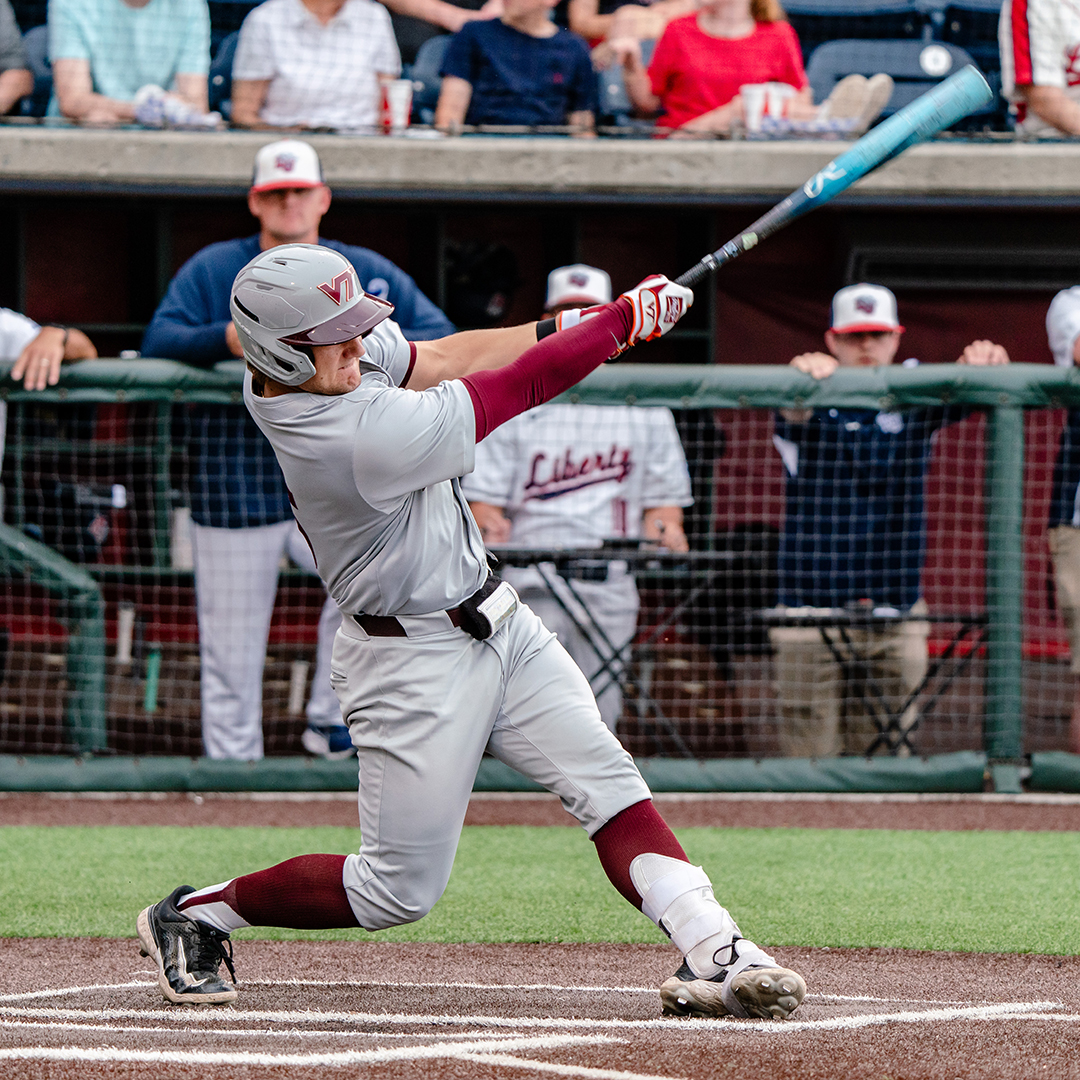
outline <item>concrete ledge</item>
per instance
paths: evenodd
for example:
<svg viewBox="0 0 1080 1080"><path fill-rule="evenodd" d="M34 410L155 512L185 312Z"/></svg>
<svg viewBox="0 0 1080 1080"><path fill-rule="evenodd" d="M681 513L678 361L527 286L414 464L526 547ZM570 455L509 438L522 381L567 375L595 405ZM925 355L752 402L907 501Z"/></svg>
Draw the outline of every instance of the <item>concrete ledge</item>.
<svg viewBox="0 0 1080 1080"><path fill-rule="evenodd" d="M322 158L329 183L343 196L375 192L387 197L426 194L473 199L500 193L547 198L558 195L629 200L661 197L672 201L732 197L768 199L789 193L849 145L837 142L772 142L504 137L415 138L311 135ZM167 132L0 125L0 190L147 191L238 194L247 190L254 152L273 135L253 132ZM1080 198L1080 140L1029 143L997 140L978 142L945 139L914 148L857 184L848 198L869 197Z"/></svg>
<svg viewBox="0 0 1080 1080"><path fill-rule="evenodd" d="M112 791L123 792L172 791L350 791L357 786L356 760L337 761L303 758L270 758L251 763L170 757L110 758L17 757L0 755L0 791ZM794 792L982 792L986 758L981 753L965 752L925 758L846 758L822 760L774 759L760 761L733 759L698 761L638 758L637 763L650 787L657 792L761 791ZM496 760L483 759L474 787L476 791L543 791L541 787Z"/></svg>

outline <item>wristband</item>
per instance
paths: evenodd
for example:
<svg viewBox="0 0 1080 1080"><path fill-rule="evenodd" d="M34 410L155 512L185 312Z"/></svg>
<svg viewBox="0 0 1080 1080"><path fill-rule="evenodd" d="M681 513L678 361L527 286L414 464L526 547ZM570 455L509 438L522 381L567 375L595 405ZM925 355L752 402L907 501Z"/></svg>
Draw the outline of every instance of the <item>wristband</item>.
<svg viewBox="0 0 1080 1080"><path fill-rule="evenodd" d="M555 317L536 322L536 332L537 342L557 331L557 323Z"/></svg>

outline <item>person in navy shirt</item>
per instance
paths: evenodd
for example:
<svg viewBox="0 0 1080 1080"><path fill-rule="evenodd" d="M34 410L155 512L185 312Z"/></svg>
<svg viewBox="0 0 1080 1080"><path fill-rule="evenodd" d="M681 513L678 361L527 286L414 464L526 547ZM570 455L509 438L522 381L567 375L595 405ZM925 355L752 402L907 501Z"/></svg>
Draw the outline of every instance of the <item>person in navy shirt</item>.
<svg viewBox="0 0 1080 1080"><path fill-rule="evenodd" d="M282 555L314 574L314 560L294 521L288 491L272 449L243 407L202 405L186 409L196 602L200 638L202 729L204 747L209 757L251 760L263 757L262 674ZM257 235L211 244L194 255L177 272L145 332L141 354L208 367L243 354L229 311L230 290L237 273L262 250L286 243L317 243L340 252L352 263L365 290L395 304L394 316L407 340L436 339L452 333L455 327L400 268L374 251L321 238L317 229L332 199L315 150L305 142L283 139L259 150L247 205L261 226ZM316 664L302 740L306 750L324 757L345 757L354 751L329 680L330 655L340 615L328 598L320 618Z"/></svg>
<svg viewBox="0 0 1080 1080"><path fill-rule="evenodd" d="M786 473L786 510L778 557L778 623L769 632L774 649L782 752L792 757L824 757L867 752L878 730L868 715L856 687L847 683L818 626L784 625L785 617L822 616L850 607L898 617L882 628L853 628L848 632L866 667L866 675L897 708L926 674L928 625L920 580L925 544L924 482L937 430L964 417L965 410L955 407L926 407L897 412L833 409L784 409L777 415L773 439ZM829 351L796 356L790 364L817 379L828 378L838 367L885 366L894 361L903 335L894 294L884 287L862 283L843 288L833 298L831 324L824 337ZM987 365L1008 363L1005 348L981 339L967 346L957 363ZM900 721L907 730L918 718L913 706Z"/></svg>
<svg viewBox="0 0 1080 1080"><path fill-rule="evenodd" d="M505 0L502 19L467 23L449 43L441 71L443 79L435 116L435 127L447 130L469 125L569 126L585 131L593 128L597 97L597 82L585 40L551 22L550 13L558 0Z"/></svg>

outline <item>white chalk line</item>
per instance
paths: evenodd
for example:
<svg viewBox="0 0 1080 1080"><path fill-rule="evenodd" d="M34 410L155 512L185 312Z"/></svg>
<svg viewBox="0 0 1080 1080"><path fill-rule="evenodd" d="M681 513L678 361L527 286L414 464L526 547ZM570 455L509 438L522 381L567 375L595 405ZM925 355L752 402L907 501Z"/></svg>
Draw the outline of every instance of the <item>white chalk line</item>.
<svg viewBox="0 0 1080 1080"><path fill-rule="evenodd" d="M773 1022L765 1021L712 1021L712 1023L724 1023L725 1031L774 1035L790 1035L799 1033L849 1030L895 1023L920 1023L963 1020L1000 1022L1004 1020L1045 1020L1050 1010L1060 1010L1064 1008L1059 1002L1030 1002L1026 1003L1005 1003L997 1005L910 1011L831 1018L821 1020ZM1080 1021L1080 1014L1055 1013L1052 1018Z"/></svg>
<svg viewBox="0 0 1080 1080"><path fill-rule="evenodd" d="M190 1007L183 1012L183 1023L202 1028L226 1022L284 1024L331 1024L413 1026L465 1026L513 1030L687 1030L688 1025L722 1025L726 1030L787 1035L805 1031L848 1030L866 1026L896 1022L924 1022L945 1020L1023 1018L1063 1009L1061 1002L1045 1001L901 1011L815 1020L763 1021L734 1019L665 1018L638 1020L603 1018L516 1017L454 1014L425 1014L300 1010L241 1010L226 1008ZM54 1009L0 1006L0 1026L9 1018L21 1020L86 1021L133 1020L178 1021L177 1008L147 1010L129 1009Z"/></svg>
<svg viewBox="0 0 1080 1080"><path fill-rule="evenodd" d="M362 1031L338 1028L311 1029L291 1028L237 1028L224 1027L213 1030L215 1035L228 1036L283 1038L334 1038L345 1037L361 1039L415 1039L429 1037L422 1033L412 1032ZM190 1034L205 1034L205 1029L182 1026L93 1024L81 1022L33 1021L0 1019L0 1030L8 1029L94 1031L113 1033ZM476 1030L457 1033L440 1033L439 1038L443 1040L476 1038L482 1032ZM485 1033L485 1037L493 1039L512 1038L512 1033Z"/></svg>
<svg viewBox="0 0 1080 1080"><path fill-rule="evenodd" d="M459 1060L463 1060L503 1067L513 1067L535 1071L549 1072L557 1075L583 1077L593 1080L674 1080L674 1078L663 1077L652 1074L640 1074L623 1071L542 1062L526 1058L516 1058L509 1055L486 1053L465 1053L456 1056Z"/></svg>
<svg viewBox="0 0 1080 1080"><path fill-rule="evenodd" d="M57 1060L136 1062L161 1064L312 1067L383 1063L407 1060L459 1057L471 1052L481 1053L511 1049L519 1051L538 1050L548 1051L568 1046L611 1045L620 1041L602 1036L566 1036L493 1040L483 1039L457 1043L440 1043L427 1046L305 1054L272 1054L243 1051L141 1051L118 1048L26 1047L0 1049L0 1060L18 1058ZM641 1074L622 1073L617 1075L628 1079ZM574 1075L580 1075L580 1070L574 1070Z"/></svg>

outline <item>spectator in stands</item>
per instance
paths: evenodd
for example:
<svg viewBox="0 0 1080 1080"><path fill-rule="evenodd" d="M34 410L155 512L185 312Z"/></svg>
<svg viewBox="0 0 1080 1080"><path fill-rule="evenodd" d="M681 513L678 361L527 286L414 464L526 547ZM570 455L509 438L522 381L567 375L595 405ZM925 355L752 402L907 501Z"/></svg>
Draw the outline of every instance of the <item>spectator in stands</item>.
<svg viewBox="0 0 1080 1080"><path fill-rule="evenodd" d="M515 417L478 444L474 472L462 478L462 488L487 544L525 547L598 548L606 538L643 538L675 552L689 550L683 530L683 507L692 503L689 471L672 415L669 409L548 403ZM614 732L622 710L621 680L629 661L629 647L635 633L639 601L633 574L624 560L595 558L537 568L507 568L502 574L554 633L592 683L603 721ZM611 284L607 272L582 264L558 268L548 276L546 315L611 302Z"/></svg>
<svg viewBox="0 0 1080 1080"><path fill-rule="evenodd" d="M639 41L623 39L609 43L619 52L629 98L641 115L661 114L659 126L691 133L729 132L733 126L746 123L740 88L748 84L781 83L791 86L795 92L788 104L788 116L794 120L854 120L856 130L863 130L879 115L892 94L892 80L886 75L876 75L870 80L856 74L841 81L827 100L815 108L803 65L798 39L776 0L704 0L696 12L670 21L657 44L648 68L643 65Z"/></svg>
<svg viewBox="0 0 1080 1080"><path fill-rule="evenodd" d="M202 718L205 749L210 757L249 760L262 757L262 671L282 554L314 574L312 555L291 514L289 495L272 449L242 407L194 407L190 416L192 437L191 488L196 599L200 635ZM243 354L229 314L230 289L236 273L259 252L284 243L319 243L343 253L354 265L363 288L396 304L394 316L408 339L434 339L453 332L452 325L402 270L375 252L319 237L319 225L332 200L315 150L305 142L286 140L265 145L257 154L248 207L261 226L257 235L210 245L189 259L174 277L145 334L142 351L145 356L172 358L205 367ZM330 652L340 616L328 598L320 618L317 660L303 741L308 752L343 757L353 750L329 681Z"/></svg>
<svg viewBox="0 0 1080 1080"><path fill-rule="evenodd" d="M1069 750L1080 754L1080 409L1069 410L1062 434L1053 477L1053 493L1049 518L1048 541L1053 563L1058 608L1068 630L1071 658L1071 672L1076 676L1069 737ZM1063 367L1073 367L1080 361L1080 285L1058 292L1051 304L1046 319L1049 344L1056 364Z"/></svg>
<svg viewBox="0 0 1080 1080"><path fill-rule="evenodd" d="M1003 94L1012 103L1017 119L1017 130L1032 135L1080 135L1080 7L1066 0L1004 0L999 26Z"/></svg>
<svg viewBox="0 0 1080 1080"><path fill-rule="evenodd" d="M435 126L448 131L466 124L569 126L584 132L593 128L597 94L596 80L585 42L574 33L557 27L549 16L558 0L504 0L505 14L498 20L470 22L455 35L448 47L441 72L443 79L435 116Z"/></svg>
<svg viewBox="0 0 1080 1080"><path fill-rule="evenodd" d="M97 352L92 342L84 333L74 328L52 325L41 326L26 316L5 308L0 308L0 361L15 361L8 377L15 383L21 379L26 390L41 390L58 383L61 364L66 361L96 358ZM7 403L0 399L0 461L3 455ZM4 490L0 486L0 507Z"/></svg>
<svg viewBox="0 0 1080 1080"><path fill-rule="evenodd" d="M387 0L385 6L390 10L392 23L403 62L409 65L413 62L421 45L431 38L459 31L469 20L498 18L503 12L503 0L394 0Z"/></svg>
<svg viewBox="0 0 1080 1080"><path fill-rule="evenodd" d="M401 60L387 9L373 0L266 0L247 15L242 25L233 66L232 97L232 123L238 126L346 130L374 129L379 120L379 84L401 75Z"/></svg>
<svg viewBox="0 0 1080 1080"><path fill-rule="evenodd" d="M9 0L0 0L0 115L10 113L22 98L33 91L33 78L29 69L21 35Z"/></svg>
<svg viewBox="0 0 1080 1080"><path fill-rule="evenodd" d="M920 581L925 541L924 480L937 430L967 415L960 407L924 407L901 412L839 409L783 409L776 419L774 441L786 474L786 515L778 552L779 622L771 629L780 713L780 748L785 754L802 758L866 753L879 732L866 707L873 680L894 711L923 680L928 666L926 608ZM824 337L829 351L797 355L790 364L816 379L828 378L839 367L878 367L893 363L902 335L894 293L881 286L862 283L843 288L833 298L831 324ZM798 625L798 618L830 619L839 609L894 620L848 630L862 672L848 680L822 636L837 638L836 626ZM1004 348L983 339L968 344L957 363L979 365L1006 364L1009 358ZM914 705L899 720L907 731L919 717Z"/></svg>
<svg viewBox="0 0 1080 1080"><path fill-rule="evenodd" d="M606 38L628 36L646 40L657 40L670 20L693 11L698 7L697 0L656 0L651 4L644 0L569 0L567 12L569 27L594 46Z"/></svg>
<svg viewBox="0 0 1080 1080"><path fill-rule="evenodd" d="M175 106L175 116L195 122L207 115L210 26L206 0L49 0L49 49L55 90L48 113L90 123L124 123L136 121L136 95L145 87L165 88L160 94Z"/></svg>

